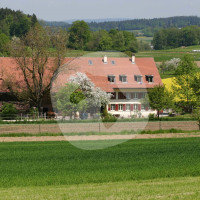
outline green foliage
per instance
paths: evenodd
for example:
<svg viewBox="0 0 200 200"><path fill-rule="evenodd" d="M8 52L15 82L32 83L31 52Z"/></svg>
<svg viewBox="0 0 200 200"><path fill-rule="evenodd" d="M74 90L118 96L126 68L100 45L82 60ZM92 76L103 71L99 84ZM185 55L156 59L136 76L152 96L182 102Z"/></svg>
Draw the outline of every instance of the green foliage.
<svg viewBox="0 0 200 200"><path fill-rule="evenodd" d="M152 109L156 109L157 111L158 117L159 119L159 112L164 109L171 108L173 107L173 96L169 91L168 92L164 86L158 85L160 86L154 86L154 88L149 89L148 94L149 104Z"/></svg>
<svg viewBox="0 0 200 200"><path fill-rule="evenodd" d="M79 111L80 112L85 111L87 108L88 107L87 102L85 99L85 95L79 90L79 86L76 84L72 83L68 83L57 92L55 97L56 101L56 106L59 112L60 112L65 116L69 115L71 118L74 113L74 119L75 117L75 113Z"/></svg>
<svg viewBox="0 0 200 200"><path fill-rule="evenodd" d="M195 94L192 88L193 80L194 75L195 75L198 70L198 68L191 56L187 55L185 55L179 64L175 72L176 76L176 79L172 80L174 81L173 90L174 92L179 98L182 102L185 102L185 111L187 112L191 112L193 101L195 101Z"/></svg>
<svg viewBox="0 0 200 200"><path fill-rule="evenodd" d="M113 29L108 32L105 30L100 30L96 32L93 32L91 38L88 43L87 48L87 50L103 51L108 50L124 51L128 51L137 52L138 50L138 44L136 39L133 33L125 31L119 31L115 29Z"/></svg>
<svg viewBox="0 0 200 200"><path fill-rule="evenodd" d="M181 29L177 28L173 28L163 29L160 30L154 34L154 37L152 42L154 46L154 49L157 50L167 49L179 47L183 46L187 46L196 45L200 44L200 28L197 26L188 26L190 27L185 27Z"/></svg>
<svg viewBox="0 0 200 200"><path fill-rule="evenodd" d="M2 107L2 110L0 114L1 118L5 120L11 120L16 118L18 116L16 116L18 112L17 111L17 110L13 104L6 103L6 105L5 103Z"/></svg>
<svg viewBox="0 0 200 200"><path fill-rule="evenodd" d="M2 33L0 33L0 53L4 54L5 55L9 55L9 53L10 53L8 49L8 45L9 41L10 41L8 36L6 34Z"/></svg>
<svg viewBox="0 0 200 200"><path fill-rule="evenodd" d="M33 16L27 15L20 11L16 11L6 8L1 8L0 11L0 32L4 33L7 36L15 36L20 37L26 34L32 26L34 26L37 22L37 18L34 14Z"/></svg>
<svg viewBox="0 0 200 200"><path fill-rule="evenodd" d="M83 50L86 46L89 41L89 40L91 36L91 32L89 27L87 23L83 21L74 21L72 25L69 30L69 47L75 49Z"/></svg>

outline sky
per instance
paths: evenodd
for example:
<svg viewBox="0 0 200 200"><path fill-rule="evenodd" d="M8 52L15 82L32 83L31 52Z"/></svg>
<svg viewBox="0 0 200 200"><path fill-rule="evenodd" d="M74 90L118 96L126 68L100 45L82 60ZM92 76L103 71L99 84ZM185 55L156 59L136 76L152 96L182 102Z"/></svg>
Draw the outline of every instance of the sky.
<svg viewBox="0 0 200 200"><path fill-rule="evenodd" d="M0 7L6 7L10 8L14 10L20 10L27 14L31 14L35 13L38 18L41 19L51 21L63 21L73 19L94 19L117 18L131 18L129 19L166 17L175 16L187 16L191 15L200 16L200 0L0 0Z"/></svg>

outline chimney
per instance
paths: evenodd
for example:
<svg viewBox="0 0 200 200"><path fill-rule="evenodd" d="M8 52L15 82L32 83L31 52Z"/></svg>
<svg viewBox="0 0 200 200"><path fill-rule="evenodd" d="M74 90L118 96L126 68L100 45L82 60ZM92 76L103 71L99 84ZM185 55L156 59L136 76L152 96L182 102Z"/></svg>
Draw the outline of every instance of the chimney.
<svg viewBox="0 0 200 200"><path fill-rule="evenodd" d="M105 55L103 59L104 64L107 64L107 56Z"/></svg>
<svg viewBox="0 0 200 200"><path fill-rule="evenodd" d="M131 57L132 64L135 64L135 54L132 54L132 59Z"/></svg>

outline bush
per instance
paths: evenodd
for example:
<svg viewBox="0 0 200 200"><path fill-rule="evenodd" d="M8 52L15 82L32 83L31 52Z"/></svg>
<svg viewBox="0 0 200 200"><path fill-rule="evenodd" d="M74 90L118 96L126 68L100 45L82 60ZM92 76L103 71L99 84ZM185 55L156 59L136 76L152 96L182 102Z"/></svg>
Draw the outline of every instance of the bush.
<svg viewBox="0 0 200 200"><path fill-rule="evenodd" d="M7 103L2 106L1 118L5 120L9 120L16 119L18 111L17 113L17 110L13 104L12 104Z"/></svg>
<svg viewBox="0 0 200 200"><path fill-rule="evenodd" d="M102 118L102 122L116 122L117 120L118 119L114 116L110 114L107 114L106 118L105 116L103 120Z"/></svg>
<svg viewBox="0 0 200 200"><path fill-rule="evenodd" d="M149 114L148 117L150 121L152 121L156 119L155 115L153 114Z"/></svg>

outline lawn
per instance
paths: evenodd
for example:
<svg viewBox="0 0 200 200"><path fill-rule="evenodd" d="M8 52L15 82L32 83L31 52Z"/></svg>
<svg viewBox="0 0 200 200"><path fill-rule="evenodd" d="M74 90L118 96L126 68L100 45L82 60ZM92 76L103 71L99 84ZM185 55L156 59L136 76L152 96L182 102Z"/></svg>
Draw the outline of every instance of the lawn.
<svg viewBox="0 0 200 200"><path fill-rule="evenodd" d="M154 199L160 195L166 199L172 195L172 199L178 196L187 198L192 199L199 198L200 174L200 138L175 138L171 139L132 140L107 149L90 151L77 149L68 142L58 142L0 143L0 170L1 174L0 185L1 199L32 199L90 199L93 195L97 199L105 199L105 197L110 197L107 199L128 199L131 197L142 199ZM96 141L84 141L90 145L96 146L100 143ZM116 141L101 141L103 143ZM77 145L81 141L76 141ZM189 194L194 196L187 196Z"/></svg>

